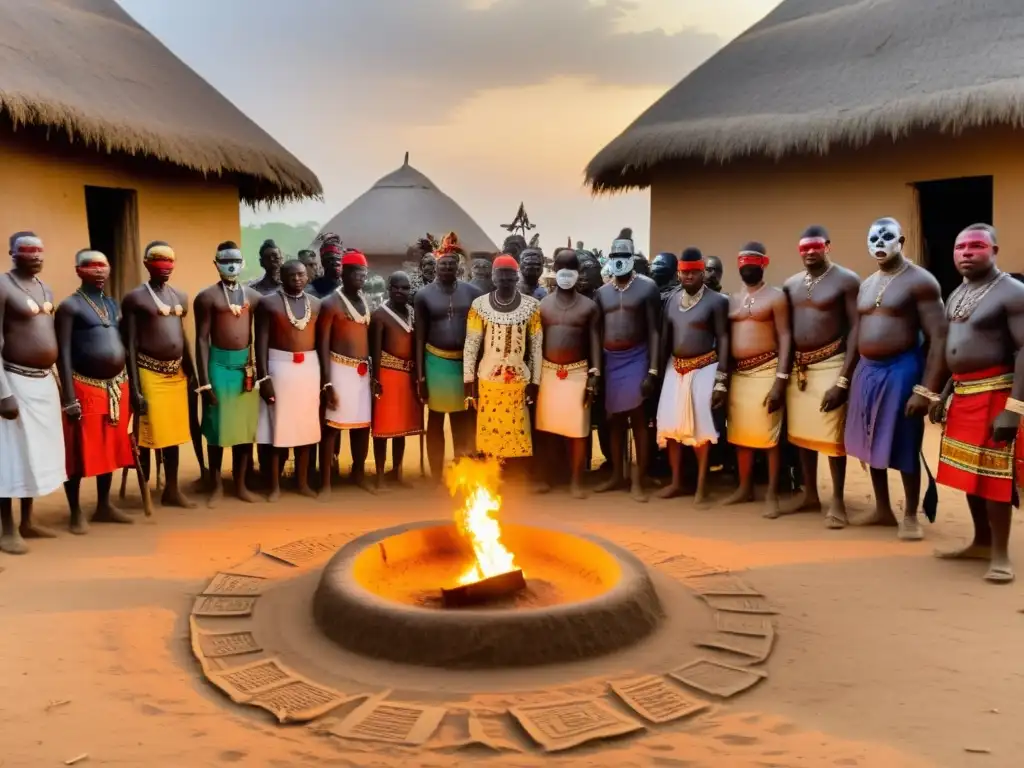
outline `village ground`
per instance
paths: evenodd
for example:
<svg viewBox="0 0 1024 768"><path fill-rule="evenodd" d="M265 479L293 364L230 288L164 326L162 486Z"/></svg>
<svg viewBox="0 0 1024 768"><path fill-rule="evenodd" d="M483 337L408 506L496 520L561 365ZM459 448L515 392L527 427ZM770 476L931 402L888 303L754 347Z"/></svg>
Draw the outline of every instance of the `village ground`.
<svg viewBox="0 0 1024 768"><path fill-rule="evenodd" d="M557 756L474 756L470 762L495 765L698 766L734 768L780 766L943 766L1020 766L1024 718L1024 594L1019 585L991 586L982 582L983 564L938 562L931 551L970 535L970 521L960 497L942 491L939 523L927 526L924 543L900 543L891 529L826 530L816 515L765 521L756 506L696 509L686 500L635 505L623 495L593 496L586 502L572 502L563 494L518 501L532 519L555 519L615 540L641 540L659 548L686 551L740 571L780 609L768 682L706 716L648 738L605 743L599 748ZM224 502L218 509L164 510L157 507L155 522L122 527L94 526L90 536L33 542L30 556L0 558L0 764L3 768L57 766L85 752L81 765L168 767L189 766L446 766L465 764L465 757L422 750L415 754L327 737L302 726L281 726L259 711L236 706L204 680L189 648L187 616L193 600L214 572L245 560L263 547L342 529L369 528L451 515L443 495L401 490L375 498L345 487L327 505L288 495L276 506ZM854 512L868 508L870 485L861 468L851 461L847 494ZM39 518L57 527L67 521L62 498L55 496L40 503ZM1011 553L1024 569L1024 536L1019 515ZM414 440L408 462L413 477L418 465ZM935 434L930 434L927 455L935 456Z"/></svg>

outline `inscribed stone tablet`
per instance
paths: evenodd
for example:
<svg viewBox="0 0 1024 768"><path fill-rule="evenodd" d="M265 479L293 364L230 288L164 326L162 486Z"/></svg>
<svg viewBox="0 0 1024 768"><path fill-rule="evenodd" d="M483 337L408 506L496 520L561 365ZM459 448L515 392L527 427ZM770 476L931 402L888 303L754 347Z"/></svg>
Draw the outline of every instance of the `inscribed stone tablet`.
<svg viewBox="0 0 1024 768"><path fill-rule="evenodd" d="M436 707L396 702L380 701L375 699L367 702L351 713L332 733L343 738L414 745L421 745L429 739L437 729L445 715L446 711L444 707Z"/></svg>
<svg viewBox="0 0 1024 768"><path fill-rule="evenodd" d="M255 694L294 680L295 676L275 659L265 659L241 666L230 668L212 675L210 679L236 702L245 703Z"/></svg>
<svg viewBox="0 0 1024 768"><path fill-rule="evenodd" d="M774 633L771 621L767 616L720 611L715 613L716 624L718 631L732 634L765 637Z"/></svg>
<svg viewBox="0 0 1024 768"><path fill-rule="evenodd" d="M612 689L628 706L650 722L657 723L665 723L686 717L706 709L709 704L691 696L661 677L655 676L646 676L629 680L617 681L610 683Z"/></svg>
<svg viewBox="0 0 1024 768"><path fill-rule="evenodd" d="M727 568L716 566L686 555L677 555L669 559L657 563L656 568L672 578L683 580L716 574L723 574L728 572Z"/></svg>
<svg viewBox="0 0 1024 768"><path fill-rule="evenodd" d="M736 577L724 574L710 575L687 580L687 585L700 595L711 596L764 596L760 592Z"/></svg>
<svg viewBox="0 0 1024 768"><path fill-rule="evenodd" d="M763 596L748 595L750 596L702 596L706 603L715 610L739 613L767 615L777 614L777 610L770 605Z"/></svg>
<svg viewBox="0 0 1024 768"><path fill-rule="evenodd" d="M200 650L203 656L209 658L217 658L261 652L262 648L251 631L246 630L237 632L211 633L196 631Z"/></svg>
<svg viewBox="0 0 1024 768"><path fill-rule="evenodd" d="M280 723L305 722L316 718L348 702L361 698L362 694L346 697L336 691L302 680L292 680L252 696L248 703L266 709L277 717Z"/></svg>
<svg viewBox="0 0 1024 768"><path fill-rule="evenodd" d="M749 636L736 634L716 633L705 638L697 643L698 646L722 650L746 657L757 663L765 661L770 654L774 637L774 632L770 630L769 634L761 636Z"/></svg>
<svg viewBox="0 0 1024 768"><path fill-rule="evenodd" d="M505 716L483 715L470 714L468 726L470 742L483 745L495 751L507 751L522 752L522 749L513 739L508 726L508 721Z"/></svg>
<svg viewBox="0 0 1024 768"><path fill-rule="evenodd" d="M672 554L640 542L628 542L623 546L644 562L652 565L673 558Z"/></svg>
<svg viewBox="0 0 1024 768"><path fill-rule="evenodd" d="M195 601L192 613L197 616L220 617L243 617L251 615L256 603L257 597L223 596L200 596Z"/></svg>
<svg viewBox="0 0 1024 768"><path fill-rule="evenodd" d="M546 751L550 752L568 749L590 741L624 735L645 728L641 723L620 713L599 699L536 705L513 708L509 710L528 734Z"/></svg>
<svg viewBox="0 0 1024 768"><path fill-rule="evenodd" d="M332 554L336 550L325 537L310 537L294 541L273 548L261 550L264 554L294 566L301 566L318 558Z"/></svg>
<svg viewBox="0 0 1024 768"><path fill-rule="evenodd" d="M259 596L269 580L255 576L221 572L216 574L208 586L204 589L202 594L207 595L240 596Z"/></svg>
<svg viewBox="0 0 1024 768"><path fill-rule="evenodd" d="M767 677L766 673L748 668L734 667L706 659L700 659L670 673L672 677L688 686L712 695L728 698L748 689Z"/></svg>

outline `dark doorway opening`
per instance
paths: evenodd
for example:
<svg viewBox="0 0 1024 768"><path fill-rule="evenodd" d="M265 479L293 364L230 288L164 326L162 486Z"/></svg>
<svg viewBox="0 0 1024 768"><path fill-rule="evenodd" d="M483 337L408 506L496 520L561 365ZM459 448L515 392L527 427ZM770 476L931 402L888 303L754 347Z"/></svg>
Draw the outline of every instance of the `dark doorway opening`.
<svg viewBox="0 0 1024 768"><path fill-rule="evenodd" d="M956 236L966 227L976 223L992 224L993 210L993 176L980 176L920 182L915 184L918 194L923 245L923 265L939 280L944 300L963 280L956 270L952 256Z"/></svg>
<svg viewBox="0 0 1024 768"><path fill-rule="evenodd" d="M111 265L111 273L106 292L118 301L141 281L138 264L139 260L137 197L136 190L90 186L85 186L85 196L90 248L105 253Z"/></svg>

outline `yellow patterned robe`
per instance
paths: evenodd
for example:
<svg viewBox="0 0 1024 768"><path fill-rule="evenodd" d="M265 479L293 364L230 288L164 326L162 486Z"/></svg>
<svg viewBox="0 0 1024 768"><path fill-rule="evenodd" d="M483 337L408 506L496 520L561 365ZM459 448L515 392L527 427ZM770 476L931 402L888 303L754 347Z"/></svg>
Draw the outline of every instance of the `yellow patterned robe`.
<svg viewBox="0 0 1024 768"><path fill-rule="evenodd" d="M489 295L484 295L474 301L469 311L463 361L465 383L478 382L476 447L478 451L499 458L523 457L532 455L532 441L525 391L529 383L540 384L543 342L539 300L521 294L520 305L509 313L494 309Z"/></svg>

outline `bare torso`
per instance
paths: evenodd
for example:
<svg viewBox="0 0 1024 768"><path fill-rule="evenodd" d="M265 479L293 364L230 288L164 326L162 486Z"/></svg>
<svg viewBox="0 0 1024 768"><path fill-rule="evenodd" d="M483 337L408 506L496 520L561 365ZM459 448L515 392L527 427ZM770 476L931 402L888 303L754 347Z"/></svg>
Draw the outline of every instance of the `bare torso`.
<svg viewBox="0 0 1024 768"><path fill-rule="evenodd" d="M256 313L265 313L268 323L268 348L289 352L307 352L315 349L317 319L322 306L320 300L308 294L296 299L277 293L262 298ZM287 301L297 321L301 321L305 317L306 309L304 299L308 299L310 316L309 321L302 330L293 326L285 310L284 302Z"/></svg>
<svg viewBox="0 0 1024 768"><path fill-rule="evenodd" d="M359 360L363 360L369 357L369 324L358 322L352 317L341 298L335 291L322 301L321 310L323 314L322 326L325 332L330 334L330 351L339 355ZM367 311L364 298L350 296L347 297L358 317L362 317Z"/></svg>
<svg viewBox="0 0 1024 768"><path fill-rule="evenodd" d="M168 315L161 315L156 304L143 284L128 293L122 303L122 315L136 326L134 335L136 352L160 361L175 361L183 359L185 347L183 320L188 311L188 298L186 294L166 284L158 293L162 301L169 306L181 305L182 313L180 317L172 312Z"/></svg>
<svg viewBox="0 0 1024 768"><path fill-rule="evenodd" d="M700 302L684 312L680 300L687 294L681 289L670 297L665 307L665 318L671 337L670 342L673 355L678 358L688 359L707 354L716 348L717 338L715 324L716 309L723 312L728 302L726 298L706 288Z"/></svg>
<svg viewBox="0 0 1024 768"><path fill-rule="evenodd" d="M472 302L482 294L478 288L466 282L458 281L451 287L446 287L435 281L417 291L415 297L416 324L423 325L426 343L441 350L452 351L462 351L467 330L467 318Z"/></svg>
<svg viewBox="0 0 1024 768"><path fill-rule="evenodd" d="M918 346L922 329L915 292L931 285L938 291L938 284L934 277L924 269L912 264L903 272L887 283L888 277L876 272L862 283L858 297L858 310L860 314L860 324L858 349L861 356L871 359L883 359L901 354Z"/></svg>
<svg viewBox="0 0 1024 768"><path fill-rule="evenodd" d="M232 311L220 282L205 289L197 296L195 304L197 326L203 325L203 315L208 313L210 343L217 348L225 350L239 350L248 348L252 334L252 322L255 311L262 297L256 289L240 285L233 290L227 289L232 304L242 307L241 312L237 317Z"/></svg>
<svg viewBox="0 0 1024 768"><path fill-rule="evenodd" d="M654 301L654 319L660 310L660 293L655 281L640 275L636 275L624 290L613 281L601 286L595 295L595 299L601 310L603 321L603 345L607 351L623 351L648 343L650 338L649 317L649 304Z"/></svg>
<svg viewBox="0 0 1024 768"><path fill-rule="evenodd" d="M573 292L573 298L566 303L560 293L556 291L542 299L540 305L541 319L543 330L543 355L545 360L560 365L566 365L590 358L590 329L594 315L600 311L596 303L581 294Z"/></svg>
<svg viewBox="0 0 1024 768"><path fill-rule="evenodd" d="M1007 275L982 300L966 320L950 320L946 344L946 363L953 374L967 374L998 366L1013 367L1017 349L1008 325L1008 314L1020 315L1024 309L1024 285Z"/></svg>
<svg viewBox="0 0 1024 768"><path fill-rule="evenodd" d="M766 285L749 295L744 290L729 296L730 342L732 358L736 360L746 360L766 353L778 351L777 331L775 325L775 305L779 302L786 302L787 298L781 289Z"/></svg>
<svg viewBox="0 0 1024 768"><path fill-rule="evenodd" d="M385 352L402 360L412 360L414 356L414 334L408 332L398 324L382 306L373 313L372 324L379 324L382 330L381 348ZM402 310L393 310L401 317L402 317ZM413 308L407 307L410 313Z"/></svg>
<svg viewBox="0 0 1024 768"><path fill-rule="evenodd" d="M849 334L851 319L847 316L846 299L847 293L858 288L860 280L857 274L834 263L831 270L814 286L809 296L803 271L786 280L785 289L789 296L792 312L793 337L795 348L798 352L810 352L818 350Z"/></svg>
<svg viewBox="0 0 1024 768"><path fill-rule="evenodd" d="M67 314L70 318L71 329L70 340L71 364L73 372L89 378L104 380L114 379L126 368L126 353L118 326L119 310L114 300L108 297L91 297L92 301L100 311L106 313L106 323L88 302L76 293L61 302L58 312L60 316Z"/></svg>
<svg viewBox="0 0 1024 768"><path fill-rule="evenodd" d="M52 292L40 281L21 281L26 287L28 294L17 287L8 273L0 278L0 301L4 301L3 326L3 360L14 364L37 369L48 369L57 361L58 347L53 316L41 311L34 315L27 303L30 297L40 309L47 302L53 303Z"/></svg>

